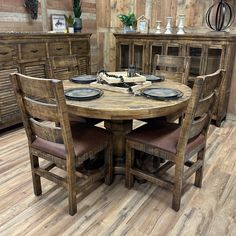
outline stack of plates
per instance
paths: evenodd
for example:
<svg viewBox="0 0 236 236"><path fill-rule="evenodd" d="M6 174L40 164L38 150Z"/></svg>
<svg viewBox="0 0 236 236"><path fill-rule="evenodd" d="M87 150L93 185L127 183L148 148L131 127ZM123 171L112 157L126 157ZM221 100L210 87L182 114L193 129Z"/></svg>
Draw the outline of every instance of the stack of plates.
<svg viewBox="0 0 236 236"><path fill-rule="evenodd" d="M72 100L83 101L90 100L98 98L103 94L102 90L94 88L77 88L73 89L70 89L65 91L65 96L68 100Z"/></svg>
<svg viewBox="0 0 236 236"><path fill-rule="evenodd" d="M142 76L145 76L147 81L155 82L159 82L164 81L165 77L163 76L157 76L149 74L145 75Z"/></svg>
<svg viewBox="0 0 236 236"><path fill-rule="evenodd" d="M183 93L180 91L176 89L166 88L149 88L142 90L142 95L147 97L159 100L166 100L177 99L183 96Z"/></svg>
<svg viewBox="0 0 236 236"><path fill-rule="evenodd" d="M97 76L95 75L82 75L80 76L74 77L70 79L72 82L83 84L88 84L92 82L95 82L97 80Z"/></svg>

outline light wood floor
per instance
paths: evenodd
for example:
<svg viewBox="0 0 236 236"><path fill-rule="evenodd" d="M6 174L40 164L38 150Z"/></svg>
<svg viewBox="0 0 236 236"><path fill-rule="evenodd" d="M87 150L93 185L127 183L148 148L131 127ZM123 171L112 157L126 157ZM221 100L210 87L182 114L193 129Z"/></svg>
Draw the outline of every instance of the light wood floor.
<svg viewBox="0 0 236 236"><path fill-rule="evenodd" d="M73 218L67 214L67 196L64 189L57 187L47 180L43 180L43 195L37 198L33 193L26 136L22 128L9 132L0 135L0 235L10 236L15 235L90 235L189 235L210 235L215 236L236 235L236 121L226 121L222 128L212 128L209 136L206 157L205 175L202 190L189 184L182 199L181 210L177 213L171 209L171 193L164 189L156 187L150 183L140 184L136 183L132 190L127 190L124 186L124 176L116 176L114 183L110 187L98 182L93 191L89 190L85 193L78 196L78 212Z"/></svg>

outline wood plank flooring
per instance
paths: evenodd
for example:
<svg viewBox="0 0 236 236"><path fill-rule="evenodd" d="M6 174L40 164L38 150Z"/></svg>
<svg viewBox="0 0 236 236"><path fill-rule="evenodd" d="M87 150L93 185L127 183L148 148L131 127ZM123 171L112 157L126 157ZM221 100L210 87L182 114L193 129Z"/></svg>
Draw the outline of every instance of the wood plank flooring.
<svg viewBox="0 0 236 236"><path fill-rule="evenodd" d="M42 180L43 190L42 196L36 197L33 193L26 135L22 128L0 134L0 236L19 235L97 235L190 235L210 235L214 236L229 235L236 235L236 121L227 120L221 128L212 127L208 140L203 188L199 189L192 185L193 178L190 178L183 197L180 211L177 213L170 208L172 196L170 191L155 186L149 183L140 184L136 182L134 189L128 190L124 187L124 176L116 176L114 183L109 187L100 182L77 197L78 201L78 212L73 218L67 214L67 196L65 190L46 180Z"/></svg>

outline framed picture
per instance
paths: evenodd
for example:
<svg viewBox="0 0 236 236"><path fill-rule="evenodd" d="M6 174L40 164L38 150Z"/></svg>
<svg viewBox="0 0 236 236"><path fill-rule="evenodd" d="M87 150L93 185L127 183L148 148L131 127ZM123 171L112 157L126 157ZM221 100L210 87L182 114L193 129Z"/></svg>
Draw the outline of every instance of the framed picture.
<svg viewBox="0 0 236 236"><path fill-rule="evenodd" d="M149 27L149 20L143 15L141 16L137 19L137 31L141 33L148 33Z"/></svg>
<svg viewBox="0 0 236 236"><path fill-rule="evenodd" d="M53 14L52 16L51 14L52 24L52 30L56 32L65 32L66 30L66 23L65 16L63 15L57 14Z"/></svg>

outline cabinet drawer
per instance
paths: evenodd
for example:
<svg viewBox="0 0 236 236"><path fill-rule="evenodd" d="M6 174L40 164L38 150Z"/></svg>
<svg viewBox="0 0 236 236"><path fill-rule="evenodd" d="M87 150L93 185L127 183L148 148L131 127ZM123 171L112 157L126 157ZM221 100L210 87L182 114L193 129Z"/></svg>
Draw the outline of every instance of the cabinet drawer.
<svg viewBox="0 0 236 236"><path fill-rule="evenodd" d="M89 48L88 41L75 41L71 42L71 44L72 54L83 55L87 55L89 52Z"/></svg>
<svg viewBox="0 0 236 236"><path fill-rule="evenodd" d="M0 45L0 62L3 63L1 62L6 62L8 60L13 61L11 60L16 60L17 58L17 54L18 56L16 45Z"/></svg>
<svg viewBox="0 0 236 236"><path fill-rule="evenodd" d="M21 55L22 59L34 59L46 57L46 47L45 43L26 43L21 45Z"/></svg>
<svg viewBox="0 0 236 236"><path fill-rule="evenodd" d="M58 42L56 43L49 43L49 52L50 56L56 56L65 55L69 55L69 43L67 42Z"/></svg>

